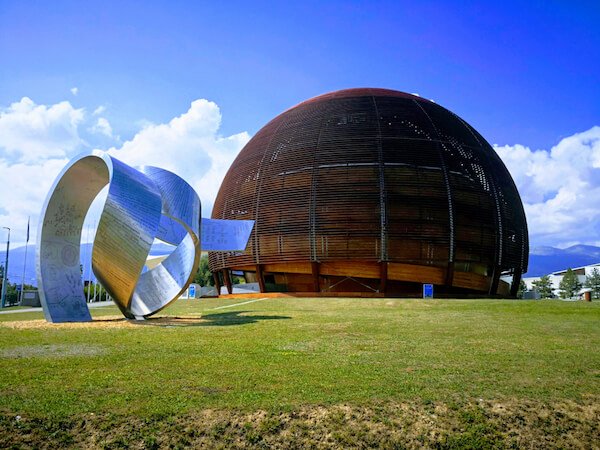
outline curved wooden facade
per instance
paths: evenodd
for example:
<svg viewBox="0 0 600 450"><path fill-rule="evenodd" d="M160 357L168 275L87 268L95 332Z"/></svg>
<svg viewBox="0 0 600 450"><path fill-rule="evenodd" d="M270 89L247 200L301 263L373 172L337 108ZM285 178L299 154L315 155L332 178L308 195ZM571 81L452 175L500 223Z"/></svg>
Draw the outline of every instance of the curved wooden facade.
<svg viewBox="0 0 600 450"><path fill-rule="evenodd" d="M247 250L242 253L210 253L210 268L228 282L229 270L243 271L249 280L258 280L262 290L281 290L301 292L366 292L417 296L423 283L435 283L437 293L452 295L468 294L513 295L528 262L528 236L524 210L513 180L497 154L478 132L456 115L435 103L416 96L384 89L350 89L326 94L306 101L282 113L261 129L242 150L227 173L216 199L212 217L224 219L254 219L256 223ZM513 274L513 284L509 287L499 279L501 274Z"/></svg>

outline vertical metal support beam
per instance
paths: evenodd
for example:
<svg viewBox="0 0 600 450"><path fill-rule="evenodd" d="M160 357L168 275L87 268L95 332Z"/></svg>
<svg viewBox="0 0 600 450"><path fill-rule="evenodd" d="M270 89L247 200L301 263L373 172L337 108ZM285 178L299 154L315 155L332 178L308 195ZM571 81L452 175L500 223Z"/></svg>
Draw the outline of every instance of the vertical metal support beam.
<svg viewBox="0 0 600 450"><path fill-rule="evenodd" d="M388 259L387 250L387 207L386 200L385 177L385 166L383 154L381 126L380 121L380 117L375 97L372 97L373 104L375 112L378 132L377 137L378 164L379 186L380 225L380 255L377 255L381 261L385 261Z"/></svg>
<svg viewBox="0 0 600 450"><path fill-rule="evenodd" d="M522 275L522 269L518 268L514 270L513 280L511 285L510 294L512 297L516 297L520 283Z"/></svg>
<svg viewBox="0 0 600 450"><path fill-rule="evenodd" d="M221 286L220 282L219 273L218 271L212 273L215 285L217 292L217 298L220 294Z"/></svg>
<svg viewBox="0 0 600 450"><path fill-rule="evenodd" d="M311 267L313 279L313 286L314 292L320 292L319 269L319 263L315 261L311 262Z"/></svg>
<svg viewBox="0 0 600 450"><path fill-rule="evenodd" d="M387 287L388 271L388 262L384 261L380 261L380 285L379 292L385 294L386 292Z"/></svg>
<svg viewBox="0 0 600 450"><path fill-rule="evenodd" d="M317 157L319 153L320 143L325 119L324 116L321 120L319 127L319 132L316 145L313 150L311 177L311 184L309 210L309 224L310 228L309 233L310 255L311 261L318 261L317 252L317 244L316 240L317 236L316 230L317 226L316 209L317 199L318 168Z"/></svg>
<svg viewBox="0 0 600 450"><path fill-rule="evenodd" d="M309 209L309 221L310 229L309 233L310 255L311 261L317 261L316 227L316 192L317 174L316 161L316 155L313 159L313 166L311 183L311 187Z"/></svg>
<svg viewBox="0 0 600 450"><path fill-rule="evenodd" d="M258 264L256 266L256 273L259 285L260 292L262 293L266 292L263 274L262 267L262 265Z"/></svg>
<svg viewBox="0 0 600 450"><path fill-rule="evenodd" d="M226 268L222 270L224 282L227 289L228 294L232 294L232 285L229 269Z"/></svg>

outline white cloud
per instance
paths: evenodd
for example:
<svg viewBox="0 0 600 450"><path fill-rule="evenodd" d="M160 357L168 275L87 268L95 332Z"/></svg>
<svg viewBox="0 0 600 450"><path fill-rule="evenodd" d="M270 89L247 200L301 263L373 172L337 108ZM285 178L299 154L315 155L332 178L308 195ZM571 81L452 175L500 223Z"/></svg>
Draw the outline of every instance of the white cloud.
<svg viewBox="0 0 600 450"><path fill-rule="evenodd" d="M593 245L598 242L600 234L600 127L596 126L588 130L563 139L549 151L541 150L534 151L524 145L500 146L493 146L507 166L520 192L526 212L532 245L548 245L564 247L576 243L585 243Z"/></svg>
<svg viewBox="0 0 600 450"><path fill-rule="evenodd" d="M78 93L78 88L76 87L74 87L70 89L70 91L75 97Z"/></svg>
<svg viewBox="0 0 600 450"><path fill-rule="evenodd" d="M37 105L27 97L23 97L20 101L12 104L7 108L0 109L0 158L12 161L27 163L34 163L40 159L53 158L62 158L66 156L70 156L79 151L83 142L78 133L78 126L84 121L84 110L74 108L67 100L50 106L42 105Z"/></svg>
<svg viewBox="0 0 600 450"><path fill-rule="evenodd" d="M99 117L94 125L90 128L90 132L104 135L108 137L112 137L113 135L111 126L107 119L103 117Z"/></svg>
<svg viewBox="0 0 600 450"><path fill-rule="evenodd" d="M24 244L27 217L31 215L31 241L35 240L40 210L52 183L69 159L89 146L79 135L85 129L108 136L112 135L112 127L104 117L94 118L92 123L87 122L84 110L74 108L66 101L51 105L37 105L27 97L5 108L0 107L0 199L0 225L12 227L11 241L17 246ZM131 165L154 165L171 170L188 181L201 196L204 216L209 215L222 178L240 149L250 139L246 132L224 137L219 134L221 115L217 104L205 100L195 100L188 111L165 124L147 124L134 137L118 148L113 147L109 150L114 156ZM97 109L99 115L105 109Z"/></svg>
<svg viewBox="0 0 600 450"><path fill-rule="evenodd" d="M55 178L68 161L68 158L55 158L38 161L38 163L21 163L11 164L4 160L0 160L0 201L0 224L12 228L11 240L18 244L24 244L28 217L31 216L31 225L30 242L36 240L37 226L39 215L42 205Z"/></svg>
<svg viewBox="0 0 600 450"><path fill-rule="evenodd" d="M94 110L92 114L95 116L97 116L103 113L106 109L106 107L101 105L102 106L99 106Z"/></svg>
<svg viewBox="0 0 600 450"><path fill-rule="evenodd" d="M130 140L126 142L119 148L110 148L109 153L126 163L134 166L147 165L158 166L176 173L193 186L201 197L204 217L209 215L222 180L232 161L250 137L246 132L224 137L218 133L221 122L221 116L218 106L212 102L202 99L192 102L188 111L166 124L149 124Z"/></svg>
<svg viewBox="0 0 600 450"><path fill-rule="evenodd" d="M35 240L38 218L43 202L54 179L70 158L81 151L86 146L79 134L79 126L83 123L85 116L83 109L75 109L67 100L51 105L37 105L30 99L25 97L6 108L0 108L0 185L0 225L12 227L11 239L17 245L25 240L27 217L31 215L31 240Z"/></svg>

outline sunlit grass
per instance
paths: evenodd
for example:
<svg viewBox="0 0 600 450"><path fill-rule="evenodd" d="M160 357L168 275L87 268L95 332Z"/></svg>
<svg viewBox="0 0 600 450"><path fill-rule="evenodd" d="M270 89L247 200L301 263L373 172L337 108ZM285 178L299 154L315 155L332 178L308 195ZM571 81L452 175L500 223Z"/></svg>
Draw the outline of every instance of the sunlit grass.
<svg viewBox="0 0 600 450"><path fill-rule="evenodd" d="M343 299L302 299L284 298L257 301L229 308L214 309L246 300L182 300L160 313L158 318L137 325L104 318L120 315L115 307L92 309L92 315L100 321L89 326L46 325L30 321L43 318L40 313L20 313L0 315L0 409L10 413L64 416L83 413L150 414L167 415L207 408L218 408L283 410L309 404L330 405L342 403L365 405L375 402L420 400L449 402L473 399L521 398L547 401L567 399L576 401L600 394L600 308L598 303L566 303L555 301Z"/></svg>
<svg viewBox="0 0 600 450"><path fill-rule="evenodd" d="M548 301L349 299L240 299L181 300L146 322L126 322L115 307L93 308L94 322L79 324L47 324L40 313L19 312L0 315L0 448L362 448L509 448L528 447L590 448L600 434L600 306L596 303Z"/></svg>

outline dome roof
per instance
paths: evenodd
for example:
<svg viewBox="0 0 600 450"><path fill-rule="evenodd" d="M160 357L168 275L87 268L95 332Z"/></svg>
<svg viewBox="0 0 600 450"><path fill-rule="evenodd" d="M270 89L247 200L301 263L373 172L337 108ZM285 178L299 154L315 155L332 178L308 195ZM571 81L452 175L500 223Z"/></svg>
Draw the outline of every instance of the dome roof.
<svg viewBox="0 0 600 450"><path fill-rule="evenodd" d="M213 209L213 217L227 219L254 219L256 223L247 252L241 255L211 255L211 268L216 269L296 261L307 261L325 264L329 261L387 262L439 268L489 277L498 276L501 271L526 272L528 253L527 227L521 200L510 174L496 153L480 134L459 117L436 103L411 94L385 89L359 88L332 92L305 101L287 110L268 123L247 143L233 163L222 184Z"/></svg>

